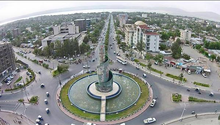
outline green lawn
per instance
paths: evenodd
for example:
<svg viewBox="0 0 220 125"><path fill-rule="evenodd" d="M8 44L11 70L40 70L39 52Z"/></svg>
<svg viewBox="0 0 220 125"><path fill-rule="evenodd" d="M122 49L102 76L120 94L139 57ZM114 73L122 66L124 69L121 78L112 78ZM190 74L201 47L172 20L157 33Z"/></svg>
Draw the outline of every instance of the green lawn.
<svg viewBox="0 0 220 125"><path fill-rule="evenodd" d="M142 93L139 99L135 105L128 109L124 111L117 113L119 114L114 114L106 115L106 120L110 120L117 119L121 118L133 113L142 107L143 107L148 98L149 94L149 91L147 87L144 82L139 79L139 78L126 73L123 74L127 76L128 76L134 79L139 85L141 89ZM72 106L70 101L68 97L68 91L72 83L76 81L76 80L85 76L90 75L88 74L84 74L79 76L75 78L74 78L64 85L64 86L61 91L60 95L62 103L67 110L68 110L75 115L79 116L86 119L99 120L100 118L100 116L96 114L86 113L85 113L81 110L74 106Z"/></svg>
<svg viewBox="0 0 220 125"><path fill-rule="evenodd" d="M22 77L21 75L14 83L18 83L17 82L21 81Z"/></svg>
<svg viewBox="0 0 220 125"><path fill-rule="evenodd" d="M181 94L175 93L176 94L172 94L172 98L173 102L181 102L182 101L182 97Z"/></svg>

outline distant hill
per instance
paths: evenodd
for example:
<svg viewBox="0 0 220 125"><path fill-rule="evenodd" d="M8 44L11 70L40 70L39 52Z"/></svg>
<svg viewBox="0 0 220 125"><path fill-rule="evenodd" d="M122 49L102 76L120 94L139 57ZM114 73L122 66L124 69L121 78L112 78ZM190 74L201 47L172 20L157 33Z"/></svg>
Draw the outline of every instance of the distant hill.
<svg viewBox="0 0 220 125"><path fill-rule="evenodd" d="M100 9L104 10L113 9L123 11L130 11L128 10L143 12L150 12L165 13L173 15L187 16L191 17L195 17L203 19L211 20L213 21L220 22L220 15L216 13L212 12L191 12L185 11L181 9L176 8L160 7L145 7L133 6L119 5L115 6L105 5L101 5L97 6L85 6L66 8L49 10L38 12L33 13L26 15L21 16L8 19L4 20L1 20L0 23L6 22L8 21L17 20L23 18L25 18L33 16L38 16L46 14L50 14L60 12L72 11L87 10L94 10Z"/></svg>

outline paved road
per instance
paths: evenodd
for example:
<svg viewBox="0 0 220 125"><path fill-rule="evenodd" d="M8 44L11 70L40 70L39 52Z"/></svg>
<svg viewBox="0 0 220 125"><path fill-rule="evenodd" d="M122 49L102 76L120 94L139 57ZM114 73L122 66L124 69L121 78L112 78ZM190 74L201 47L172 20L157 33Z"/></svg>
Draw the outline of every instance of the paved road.
<svg viewBox="0 0 220 125"><path fill-rule="evenodd" d="M202 95L197 94L195 91L187 92L185 87L174 84L154 76L147 74L147 80L152 86L154 93L154 97L158 97L158 102L154 108L150 108L142 114L136 118L130 121L126 122L127 125L139 125L143 124L143 119L150 117L156 117L158 122L154 124L159 124L173 119L178 118L182 115L190 115L191 111L194 110L198 113L210 112L214 112L215 110L219 108L218 104L200 104L194 103L196 104L187 103L186 106L182 103L178 104L173 104L173 106L169 108L164 108L165 105L170 106L170 100L166 99L165 101L163 98L171 96L169 94L173 92L178 92L182 94L186 94L201 98L210 99L208 95L209 92L202 91ZM35 120L38 115L42 115L47 123L55 125L60 124L69 125L72 123L79 125L83 123L81 123L72 119L67 116L62 112L60 110L56 104L55 94L59 86L58 78L53 78L50 71L40 66L35 64L24 58L17 56L17 58L25 62L35 71L41 70L42 74L38 76L37 82L32 83L32 85L28 86L26 90L29 99L32 95L36 95L40 97L39 104L37 105L20 105L18 109L15 111L21 113L25 113L30 119ZM4 101L9 100L17 100L21 98L27 99L25 91L21 91L16 93L3 95L0 99L0 105L2 109L10 110L14 111L17 104L17 102L11 102L6 105ZM82 65L78 64L79 65L74 64L70 66L69 71L59 76L62 82L74 75L83 70ZM136 68L130 64L126 66L120 64L116 62L109 66L112 68L122 68L127 71L137 74L141 77L144 72L140 70L136 70ZM109 43L113 43L113 38L115 35L113 23L111 20L110 39ZM116 44L112 49L108 50L109 57L114 60L117 59L113 53L117 48ZM48 99L50 104L46 105L44 104L43 100L48 97L44 94L48 91L52 95ZM91 69L95 69L98 61L93 62L89 62L89 65L91 65ZM105 38L105 33L107 29L108 20L106 21L105 30L101 34L101 38ZM46 106L51 110L51 114L47 115L45 111ZM46 88L42 89L39 87L42 82L45 83ZM220 95L216 95L212 98L220 100ZM98 50L96 49L95 58L98 54ZM182 113L185 106L186 110Z"/></svg>

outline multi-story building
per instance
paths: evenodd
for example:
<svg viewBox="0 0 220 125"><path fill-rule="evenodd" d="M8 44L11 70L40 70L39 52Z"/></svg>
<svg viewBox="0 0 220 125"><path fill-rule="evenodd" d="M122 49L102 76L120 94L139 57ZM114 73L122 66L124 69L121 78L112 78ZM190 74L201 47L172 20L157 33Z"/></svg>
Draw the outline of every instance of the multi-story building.
<svg viewBox="0 0 220 125"><path fill-rule="evenodd" d="M133 38L135 29L135 25L133 24L125 24L125 29L124 27L125 35L125 41L127 45L129 45L133 46Z"/></svg>
<svg viewBox="0 0 220 125"><path fill-rule="evenodd" d="M142 14L143 19L144 18L147 18L147 14Z"/></svg>
<svg viewBox="0 0 220 125"><path fill-rule="evenodd" d="M189 41L191 40L191 31L185 30L180 30L181 36L180 34L180 38L184 40L185 42L186 40Z"/></svg>
<svg viewBox="0 0 220 125"><path fill-rule="evenodd" d="M13 72L11 71L15 70L16 66L15 68L15 58L11 43L7 42L1 42L0 40L0 77L4 76L10 72Z"/></svg>
<svg viewBox="0 0 220 125"><path fill-rule="evenodd" d="M42 45L43 47L47 46L52 42L56 42L58 39L61 43L65 40L68 39L72 39L79 38L80 36L79 30L79 26L77 26L73 23L62 23L62 24L58 26L54 26L53 28L54 32L54 35L49 36L42 40Z"/></svg>
<svg viewBox="0 0 220 125"><path fill-rule="evenodd" d="M118 15L119 23L120 27L123 27L124 23L125 25L128 19L128 15L126 14L120 14Z"/></svg>
<svg viewBox="0 0 220 125"><path fill-rule="evenodd" d="M86 31L87 29L86 30L87 24L88 22L89 24L89 21L85 19L76 19L75 21L74 19L74 24L77 26L79 26L79 32Z"/></svg>
<svg viewBox="0 0 220 125"><path fill-rule="evenodd" d="M57 35L61 33L67 33L72 35L75 34L79 33L79 26L77 26L72 22L70 23L62 23L62 24L58 26L54 26L53 28L54 32L54 35Z"/></svg>
<svg viewBox="0 0 220 125"><path fill-rule="evenodd" d="M144 49L145 51L158 52L159 52L159 34L155 32L149 27L148 28L147 24L141 21L138 21L134 23L136 24L129 25L125 25L125 42L134 47L132 48L135 48L137 46L138 42L143 42L145 46Z"/></svg>

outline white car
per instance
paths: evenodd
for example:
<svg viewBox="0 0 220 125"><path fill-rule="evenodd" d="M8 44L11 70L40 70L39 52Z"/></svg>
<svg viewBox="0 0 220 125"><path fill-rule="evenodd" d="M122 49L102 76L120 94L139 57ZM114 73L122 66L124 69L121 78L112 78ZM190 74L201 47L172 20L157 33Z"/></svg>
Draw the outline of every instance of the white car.
<svg viewBox="0 0 220 125"><path fill-rule="evenodd" d="M148 119L144 119L143 122L146 124L148 124L156 122L156 119L154 118L146 118Z"/></svg>
<svg viewBox="0 0 220 125"><path fill-rule="evenodd" d="M151 104L150 107L154 107L156 103L156 99L153 99Z"/></svg>
<svg viewBox="0 0 220 125"><path fill-rule="evenodd" d="M9 81L8 80L7 85L10 85L11 83L11 81Z"/></svg>
<svg viewBox="0 0 220 125"><path fill-rule="evenodd" d="M90 68L90 66L88 65L84 65L83 68Z"/></svg>

